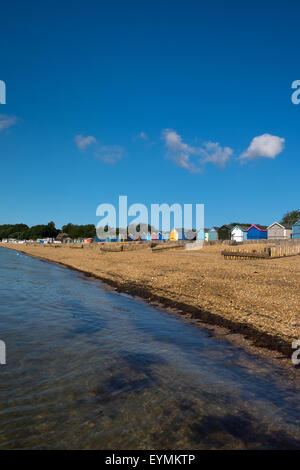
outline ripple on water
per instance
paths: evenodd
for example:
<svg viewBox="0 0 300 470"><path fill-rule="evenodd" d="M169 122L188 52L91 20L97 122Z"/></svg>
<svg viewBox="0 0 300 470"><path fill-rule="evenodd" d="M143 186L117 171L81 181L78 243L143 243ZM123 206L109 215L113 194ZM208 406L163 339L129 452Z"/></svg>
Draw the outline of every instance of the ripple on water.
<svg viewBox="0 0 300 470"><path fill-rule="evenodd" d="M72 271L25 256L18 256L8 249L0 249L0 294L3 307L0 314L0 334L7 346L7 366L0 366L0 448L13 448L160 449L232 449L300 449L299 381L290 377L287 371L261 357L252 355L233 345L172 315L101 287L101 283L89 281Z"/></svg>

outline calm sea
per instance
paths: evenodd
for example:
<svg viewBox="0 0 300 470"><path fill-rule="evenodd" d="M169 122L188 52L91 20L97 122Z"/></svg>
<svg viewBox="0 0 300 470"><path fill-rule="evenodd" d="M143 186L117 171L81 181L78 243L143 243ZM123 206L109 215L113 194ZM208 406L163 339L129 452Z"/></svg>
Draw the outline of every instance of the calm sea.
<svg viewBox="0 0 300 470"><path fill-rule="evenodd" d="M293 380L287 370L259 356L249 354L242 349L199 328L178 316L158 310L128 296L109 291L100 282L89 279L73 271L29 257L0 247L0 339L5 341L7 349L7 365L0 365L0 448L5 449L270 449L300 449L300 381Z"/></svg>

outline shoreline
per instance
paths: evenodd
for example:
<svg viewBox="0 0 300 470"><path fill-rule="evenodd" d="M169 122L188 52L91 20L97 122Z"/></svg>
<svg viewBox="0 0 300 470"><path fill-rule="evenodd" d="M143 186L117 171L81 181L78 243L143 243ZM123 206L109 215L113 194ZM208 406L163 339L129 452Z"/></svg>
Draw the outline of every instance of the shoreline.
<svg viewBox="0 0 300 470"><path fill-rule="evenodd" d="M43 253L36 254L23 249L21 247L3 246L1 243L0 247L11 249L46 262L50 262L63 267L80 273L87 277L93 278L102 282L110 286L118 293L125 293L143 300L152 305L169 312L172 310L184 317L194 320L196 325L205 328L215 327L221 329L225 329L227 335L239 335L253 347L269 351L274 358L274 353L281 353L280 359L286 358L290 359L292 352L291 343L279 335L273 335L259 330L252 325L244 323L227 318L218 313L214 313L205 309L191 305L185 302L163 296L153 292L145 286L141 286L127 279L125 283L118 281L117 276L113 279L83 268L76 265L52 258Z"/></svg>

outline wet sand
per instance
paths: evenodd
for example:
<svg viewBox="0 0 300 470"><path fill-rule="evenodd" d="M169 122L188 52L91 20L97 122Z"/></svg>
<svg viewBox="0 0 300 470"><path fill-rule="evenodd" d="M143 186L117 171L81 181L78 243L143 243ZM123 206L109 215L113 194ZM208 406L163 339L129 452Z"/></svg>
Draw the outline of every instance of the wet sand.
<svg viewBox="0 0 300 470"><path fill-rule="evenodd" d="M290 358L292 353L291 342L300 337L300 297L299 293L300 275L300 256L269 260L224 260L221 254L221 246L208 246L199 251L174 250L154 252L149 248L137 251L107 252L101 251L98 246L84 246L84 248L68 246L2 244L7 248L11 248L42 259L50 260L94 276L109 284L119 291L139 296L150 302L158 302L167 307L171 307L211 325L216 325L227 328L231 333L241 333L245 338L249 339L257 346L277 351Z"/></svg>

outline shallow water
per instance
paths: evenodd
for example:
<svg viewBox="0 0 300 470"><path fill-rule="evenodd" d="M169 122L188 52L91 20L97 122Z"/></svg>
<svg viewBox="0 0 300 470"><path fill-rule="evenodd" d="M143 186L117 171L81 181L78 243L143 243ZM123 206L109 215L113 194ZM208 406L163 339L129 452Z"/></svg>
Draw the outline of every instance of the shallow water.
<svg viewBox="0 0 300 470"><path fill-rule="evenodd" d="M108 291L100 282L87 279L75 272L1 247L0 252L0 337L7 345L7 365L0 365L0 448L75 449L300 449L300 386L285 369L257 355L253 355L173 314L166 313L128 296Z"/></svg>

